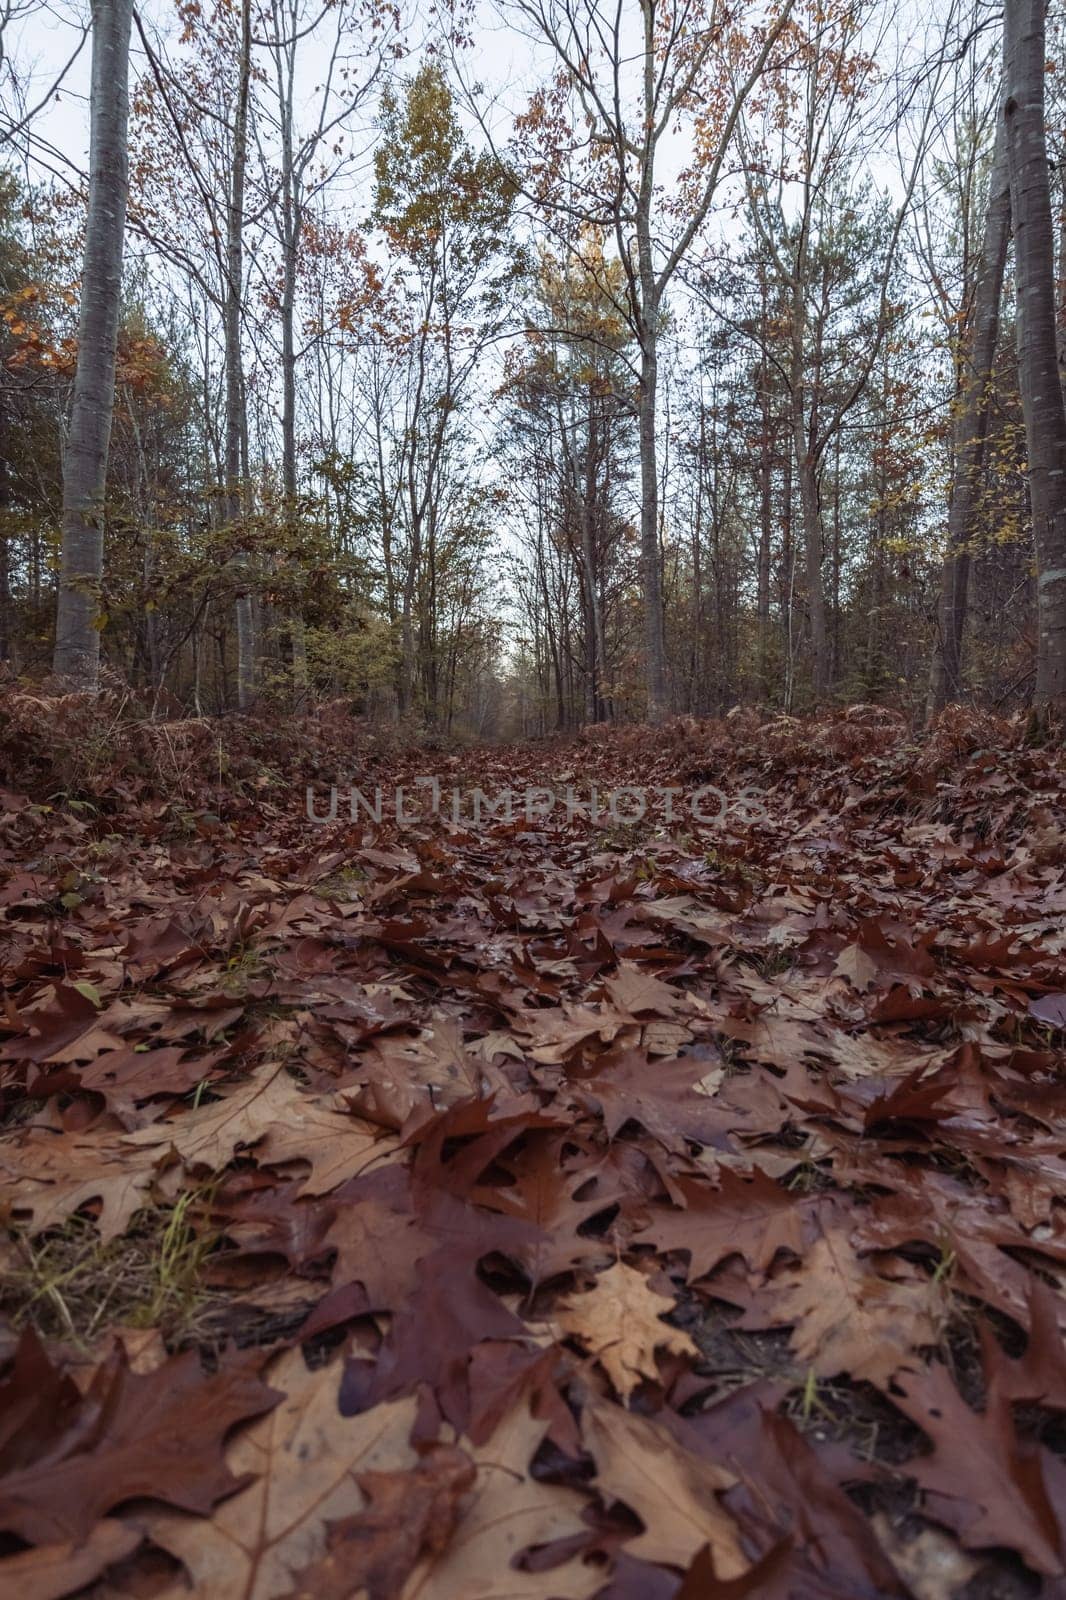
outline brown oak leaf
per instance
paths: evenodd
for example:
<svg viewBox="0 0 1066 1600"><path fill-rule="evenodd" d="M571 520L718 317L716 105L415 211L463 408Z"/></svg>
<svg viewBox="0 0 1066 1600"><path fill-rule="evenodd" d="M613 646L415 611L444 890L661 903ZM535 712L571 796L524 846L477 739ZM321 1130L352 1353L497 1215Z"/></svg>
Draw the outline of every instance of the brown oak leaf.
<svg viewBox="0 0 1066 1600"><path fill-rule="evenodd" d="M710 1547L717 1576L724 1578L740 1577L749 1564L741 1549L736 1524L718 1501L718 1495L736 1484L736 1476L680 1444L661 1422L632 1414L606 1402L593 1401L584 1408L582 1426L586 1445L596 1461L595 1484L605 1496L622 1501L640 1518L645 1530L625 1546L629 1554L644 1560L685 1567L705 1545Z"/></svg>
<svg viewBox="0 0 1066 1600"><path fill-rule="evenodd" d="M638 1243L654 1243L659 1251L686 1251L689 1255L688 1281L705 1276L731 1254L741 1254L753 1270L766 1271L780 1248L801 1254L810 1211L793 1193L756 1168L750 1178L741 1177L726 1167L721 1167L716 1186L684 1179L678 1181L678 1190L686 1203L684 1208L658 1208L637 1235Z"/></svg>
<svg viewBox="0 0 1066 1600"><path fill-rule="evenodd" d="M918 1348L936 1343L944 1301L940 1287L924 1276L900 1283L883 1277L856 1253L842 1229L831 1229L815 1241L800 1264L774 1276L765 1297L769 1317L755 1313L746 1319L746 1326L794 1325L790 1343L799 1361L819 1375L829 1377L841 1373L885 1387L896 1370L907 1362Z"/></svg>
<svg viewBox="0 0 1066 1600"><path fill-rule="evenodd" d="M357 1484L368 1500L362 1512L330 1526L328 1551L304 1570L288 1600L349 1600L354 1593L365 1593L367 1600L393 1600L421 1556L438 1557L446 1550L455 1526L462 1498L475 1482L476 1468L468 1455L453 1446L433 1445L417 1466L408 1471L357 1473Z"/></svg>
<svg viewBox="0 0 1066 1600"><path fill-rule="evenodd" d="M418 1409L412 1398L381 1406L356 1417L342 1417L337 1404L339 1370L335 1363L309 1371L299 1350L284 1353L269 1370L269 1382L283 1397L277 1408L235 1437L226 1452L229 1471L245 1480L245 1486L219 1506L210 1521L173 1511L147 1515L140 1521L151 1540L185 1563L198 1593L216 1600L275 1600L291 1592L296 1578L328 1553L328 1527L363 1510L367 1500L357 1481L360 1473L405 1472L417 1466L417 1456L408 1442Z"/></svg>
<svg viewBox="0 0 1066 1600"><path fill-rule="evenodd" d="M626 1401L643 1378L657 1379L656 1350L663 1349L679 1356L698 1358L699 1352L690 1336L662 1321L662 1316L676 1305L675 1299L652 1290L644 1274L620 1262L598 1276L590 1291L573 1297L554 1317L562 1331L577 1338L602 1365L619 1395Z"/></svg>
<svg viewBox="0 0 1066 1600"><path fill-rule="evenodd" d="M203 1514L241 1485L222 1460L225 1435L237 1423L272 1409L279 1397L260 1380L261 1353L226 1358L215 1373L205 1374L195 1350L175 1356L145 1375L132 1372L121 1345L97 1371L83 1395L71 1379L58 1377L31 1332L21 1339L10 1376L0 1388L0 1529L37 1544L84 1539L103 1514L132 1499L153 1499Z"/></svg>

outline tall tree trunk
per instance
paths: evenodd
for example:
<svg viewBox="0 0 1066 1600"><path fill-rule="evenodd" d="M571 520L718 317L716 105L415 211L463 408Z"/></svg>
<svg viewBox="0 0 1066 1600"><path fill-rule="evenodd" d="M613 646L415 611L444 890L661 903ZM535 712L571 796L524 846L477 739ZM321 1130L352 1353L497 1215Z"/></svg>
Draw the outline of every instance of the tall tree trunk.
<svg viewBox="0 0 1066 1600"><path fill-rule="evenodd" d="M279 61L279 77L282 147L282 175L281 218L283 280L281 301L282 347L282 472L286 519L295 524L297 512L295 301L299 241L302 228L302 204L294 162L293 99L296 65L295 56L296 44L294 39L286 44L286 57L283 69ZM301 609L297 606L290 611L288 621L295 707L299 710L305 705L308 691L308 673L305 624Z"/></svg>
<svg viewBox="0 0 1066 1600"><path fill-rule="evenodd" d="M689 676L686 708L690 714L698 714L703 702L704 657L703 652L704 618L703 594L704 584L703 543L705 462L707 447L707 422L708 408L704 402L701 389L699 412L699 443L695 474L694 502L691 514L691 574Z"/></svg>
<svg viewBox="0 0 1066 1600"><path fill-rule="evenodd" d="M837 432L834 442L833 490L832 511L832 579L831 640L829 667L831 681L837 681L840 675L841 659L841 623L842 619L841 596L842 560L841 515L841 434Z"/></svg>
<svg viewBox="0 0 1066 1600"><path fill-rule="evenodd" d="M1002 290L1009 241L1011 210L1005 122L1001 117L997 128L984 230L971 314L963 335L955 427L954 474L947 528L947 549L942 576L938 628L931 668L929 711L934 714L959 697L961 685L962 645L967 614L971 540L986 448L991 401L992 371L998 339Z"/></svg>
<svg viewBox="0 0 1066 1600"><path fill-rule="evenodd" d="M793 431L804 545L804 558L812 657L812 685L816 699L821 699L827 691L829 682L829 648L824 584L822 567L824 538L816 467L808 447L802 378L793 390Z"/></svg>
<svg viewBox="0 0 1066 1600"><path fill-rule="evenodd" d="M582 562L582 593L585 640L585 713L587 722L599 722L603 715L602 688L604 665L604 645L598 601L596 540L595 533L598 507L597 494L597 477L599 457L599 439L594 397L589 390L584 481L584 488L580 506L580 519Z"/></svg>
<svg viewBox="0 0 1066 1600"><path fill-rule="evenodd" d="M415 683L417 663L417 646L414 613L417 584L422 565L421 521L416 508L411 517L408 562L403 589L401 615L400 712L412 712L415 702Z"/></svg>
<svg viewBox="0 0 1066 1600"><path fill-rule="evenodd" d="M659 494L656 419L658 378L659 288L656 277L651 218L654 190L655 142L652 133L655 117L655 5L649 0L641 0L644 35L643 64L643 100L646 129L635 218L640 294L640 329L641 358L638 413L641 490L640 532L645 643L645 671L648 721L657 723L666 712L665 647L659 531Z"/></svg>
<svg viewBox="0 0 1066 1600"><path fill-rule="evenodd" d="M290 204L290 196L286 202L286 228L282 309L283 416L282 421L283 455L283 486L286 518L295 526L297 516L296 399L296 362L294 328L297 255L301 223L298 209ZM301 608L297 606L290 610L288 620L295 706L299 709L305 706L309 687L305 624ZM291 146L286 154L291 162Z"/></svg>
<svg viewBox="0 0 1066 1600"><path fill-rule="evenodd" d="M1066 711L1066 413L1057 362L1053 233L1044 110L1045 60L1044 0L1005 0L1005 123L1015 244L1019 381L1026 431L1030 498L1037 571L1037 663L1035 701L1043 710Z"/></svg>
<svg viewBox="0 0 1066 1600"><path fill-rule="evenodd" d="M639 444L641 491L640 533L645 643L645 670L648 721L661 721L666 709L665 645L662 592L662 577L659 542L658 467L656 435L656 413L658 370L657 335L657 309L651 311L652 326L646 317L643 338L639 400Z"/></svg>
<svg viewBox="0 0 1066 1600"><path fill-rule="evenodd" d="M103 571L103 528L108 456L113 410L124 234L128 185L128 69L133 0L94 0L91 94L90 176L79 315L78 349L70 424L63 454L62 548L53 671L79 688L95 692L98 683L100 650L99 589Z"/></svg>
<svg viewBox="0 0 1066 1600"><path fill-rule="evenodd" d="M1055 279L1055 313L1058 318L1058 378L1066 396L1066 143L1060 139L1055 165L1058 191L1058 257L1055 264L1059 274Z"/></svg>
<svg viewBox="0 0 1066 1600"><path fill-rule="evenodd" d="M782 469L782 509L781 513L782 549L780 572L780 608L783 656L785 667L785 679L783 700L785 711L791 711L794 673L794 622L793 611L795 555L793 537L794 505L793 481L794 477L794 451L785 448Z"/></svg>
<svg viewBox="0 0 1066 1600"><path fill-rule="evenodd" d="M9 631L11 608L10 579L10 546L11 534L8 514L11 502L11 491L9 461L9 431L7 402L2 389L0 389L0 665L8 660L10 648Z"/></svg>
<svg viewBox="0 0 1066 1600"><path fill-rule="evenodd" d="M407 562L402 591L400 685L399 698L401 713L414 710L419 640L422 631L421 616L415 617L416 604L421 598L423 574L423 527L425 513L432 497L426 484L431 484L435 461L432 433L427 443L423 430L427 425L424 415L426 390L429 379L429 324L435 307L436 275L434 271L427 294L427 319L420 333L417 351L416 384L408 415L407 437L405 441L407 514L408 524ZM423 483L419 482L420 454L423 449L426 459L423 468Z"/></svg>
<svg viewBox="0 0 1066 1600"><path fill-rule="evenodd" d="M796 271L792 295L792 340L790 385L791 417L796 474L798 480L812 657L812 686L816 700L821 700L829 687L830 665L823 568L824 541L817 468L809 437L806 404L806 322L804 272L801 265Z"/></svg>
<svg viewBox="0 0 1066 1600"><path fill-rule="evenodd" d="M233 527L240 521L244 510L241 488L242 438L244 431L244 389L241 365L241 317L243 286L243 235L251 66L251 29L250 0L241 0L241 33L230 199L227 235L227 276L224 315L226 383L226 419L224 460L227 519ZM237 681L238 709L248 711L254 701L256 682L257 633L251 592L239 593L236 603L236 623L238 658ZM247 566L247 556L241 556L241 566Z"/></svg>
<svg viewBox="0 0 1066 1600"><path fill-rule="evenodd" d="M757 559L757 669L758 695L761 700L767 700L769 692L770 594L772 524L773 516L772 487L774 441L770 412L769 367L764 356L760 365L760 455L759 476L760 508Z"/></svg>

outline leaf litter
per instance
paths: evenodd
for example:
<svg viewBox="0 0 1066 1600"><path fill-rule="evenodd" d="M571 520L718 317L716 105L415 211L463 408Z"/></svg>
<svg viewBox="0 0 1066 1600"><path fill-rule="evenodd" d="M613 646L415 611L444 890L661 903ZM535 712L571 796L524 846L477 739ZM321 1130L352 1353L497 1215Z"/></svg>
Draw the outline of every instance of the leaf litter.
<svg viewBox="0 0 1066 1600"><path fill-rule="evenodd" d="M216 773L175 801L120 770L88 814L8 791L0 822L3 1291L0 1306L0 1592L36 1597L208 1596L249 1600L564 1600L715 1596L1013 1596L1066 1593L1066 1124L1064 1118L1066 827L1061 750L1028 748L1017 726L952 712L919 745L892 714L861 706L808 723L744 712L723 722L605 730L524 746L437 753L442 782L464 789L667 786L743 797L706 823L685 808L625 825L555 812L463 824L423 809L410 821L308 822L299 762L218 793ZM415 784L431 755L364 742L355 756L360 781Z"/></svg>

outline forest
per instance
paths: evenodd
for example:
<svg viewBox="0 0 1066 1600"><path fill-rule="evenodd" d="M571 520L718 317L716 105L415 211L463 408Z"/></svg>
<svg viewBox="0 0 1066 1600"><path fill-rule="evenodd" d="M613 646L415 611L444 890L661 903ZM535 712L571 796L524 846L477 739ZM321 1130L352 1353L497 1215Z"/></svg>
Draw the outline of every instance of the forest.
<svg viewBox="0 0 1066 1600"><path fill-rule="evenodd" d="M1066 336L1066 219L1056 7L1043 59L1025 37L1032 127L1019 118L1015 169L998 125L1003 37L996 9L946 0L943 16L902 24L891 5L602 9L590 0L538 0L424 17L374 3L183 5L100 24L91 94L57 44L35 51L33 0L8 0L3 88L8 122L0 194L0 655L13 678L112 676L175 711L283 710L341 697L358 713L476 737L514 737L754 703L795 715L834 702L883 701L918 717L957 700L1006 711L1063 696L1063 508L1030 504L1035 488L1053 486L1063 424L1042 393ZM87 95L99 150L85 161Z"/></svg>
<svg viewBox="0 0 1066 1600"><path fill-rule="evenodd" d="M0 1597L49 1600L1064 1600L1066 1557L1066 7L1031 0L337 0L0 0Z"/></svg>

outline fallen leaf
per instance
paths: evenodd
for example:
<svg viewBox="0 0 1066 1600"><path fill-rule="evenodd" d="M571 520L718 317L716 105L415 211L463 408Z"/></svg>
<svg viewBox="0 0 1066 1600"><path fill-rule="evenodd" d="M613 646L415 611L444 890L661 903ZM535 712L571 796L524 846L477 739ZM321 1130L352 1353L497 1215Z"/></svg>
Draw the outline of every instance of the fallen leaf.
<svg viewBox="0 0 1066 1600"><path fill-rule="evenodd" d="M171 1146L187 1165L218 1171L226 1165L238 1150L254 1146L299 1110L302 1092L293 1077L279 1064L268 1062L259 1067L248 1080L225 1092L220 1098L125 1136L123 1147L164 1153Z"/></svg>
<svg viewBox="0 0 1066 1600"><path fill-rule="evenodd" d="M311 1170L300 1189L300 1195L319 1195L327 1193L390 1157L398 1149L398 1141L383 1133L381 1129L355 1116L341 1104L324 1103L305 1093L298 1093L292 1097L284 1120L271 1125L256 1151L256 1158L262 1164L271 1165L297 1161L310 1163Z"/></svg>
<svg viewBox="0 0 1066 1600"><path fill-rule="evenodd" d="M636 1235L640 1243L654 1243L658 1251L686 1251L689 1256L688 1281L704 1277L731 1254L740 1254L755 1271L767 1271L779 1249L799 1254L804 1246L807 1210L797 1196L757 1169L750 1178L742 1178L726 1167L719 1169L717 1185L680 1180L678 1188L686 1203L684 1208L657 1208Z"/></svg>
<svg viewBox="0 0 1066 1600"><path fill-rule="evenodd" d="M24 1600L60 1600L89 1584L110 1566L131 1554L141 1542L141 1534L133 1528L113 1519L106 1518L96 1524L84 1539L52 1544L43 1544L0 1559L0 1592Z"/></svg>
<svg viewBox="0 0 1066 1600"><path fill-rule="evenodd" d="M893 1402L931 1438L933 1454L908 1461L907 1468L926 1492L927 1514L953 1528L966 1549L1000 1545L1016 1550L1035 1571L1052 1578L1064 1572L1059 1526L1046 1485L1039 1451L1022 1448L1016 1436L1009 1403L993 1382L985 1412L979 1414L966 1405L941 1362L920 1371L898 1374Z"/></svg>
<svg viewBox="0 0 1066 1600"><path fill-rule="evenodd" d="M159 1156L157 1147L132 1151L114 1137L95 1140L79 1133L55 1133L32 1127L17 1137L0 1142L0 1201L15 1215L25 1220L33 1233L61 1225L85 1204L99 1201L98 1230L104 1243L125 1232L136 1211L147 1203Z"/></svg>
<svg viewBox="0 0 1066 1600"><path fill-rule="evenodd" d="M368 1503L361 1512L329 1527L327 1552L302 1572L288 1600L348 1600L356 1592L365 1592L370 1600L397 1595L421 1555L441 1556L453 1536L461 1501L476 1479L476 1468L466 1453L451 1446L434 1446L410 1471L358 1473L357 1482Z"/></svg>
<svg viewBox="0 0 1066 1600"><path fill-rule="evenodd" d="M736 1523L719 1503L717 1496L737 1483L736 1476L682 1447L660 1422L632 1414L606 1402L592 1401L584 1409L582 1424L585 1442L596 1463L595 1483L603 1495L624 1502L641 1520L645 1531L625 1544L628 1553L643 1560L685 1567L705 1545L710 1547L716 1575L726 1579L740 1576L749 1564L741 1549Z"/></svg>
<svg viewBox="0 0 1066 1600"><path fill-rule="evenodd" d="M70 1379L58 1378L33 1334L25 1333L16 1353L12 1373L0 1388L0 1529L37 1544L84 1539L103 1514L133 1499L154 1499L204 1514L240 1485L221 1457L224 1438L236 1423L269 1410L278 1397L258 1378L263 1359L258 1353L225 1359L214 1373L205 1374L194 1350L173 1357L143 1376L130 1371L122 1346L100 1367L83 1395ZM9 1435L14 1420L18 1434Z"/></svg>
<svg viewBox="0 0 1066 1600"><path fill-rule="evenodd" d="M691 1337L661 1320L662 1316L675 1307L676 1301L653 1290L644 1274L620 1262L598 1276L591 1290L573 1298L554 1316L562 1331L577 1338L602 1365L618 1394L626 1401L643 1378L657 1379L656 1350L664 1349L677 1356L698 1358L699 1352Z"/></svg>
<svg viewBox="0 0 1066 1600"><path fill-rule="evenodd" d="M774 1276L768 1294L770 1322L757 1315L746 1325L794 1325L790 1345L800 1363L822 1377L845 1373L885 1388L895 1371L921 1348L937 1342L944 1300L937 1286L924 1276L913 1282L895 1282L879 1276L854 1250L842 1229L829 1231L814 1242L801 1263Z"/></svg>
<svg viewBox="0 0 1066 1600"><path fill-rule="evenodd" d="M426 1555L411 1574L402 1592L402 1600L512 1600L585 1600L603 1585L603 1571L574 1557L546 1571L525 1571L515 1566L516 1558L532 1548L590 1532L579 1516L583 1502L576 1493L530 1477L530 1465L548 1426L532 1416L525 1401L503 1418L487 1443L472 1453L477 1477L461 1509L451 1541L439 1556Z"/></svg>
<svg viewBox="0 0 1066 1600"><path fill-rule="evenodd" d="M418 1410L413 1398L377 1407L359 1417L341 1417L337 1403L339 1370L335 1363L310 1370L298 1349L281 1355L268 1371L269 1383L284 1396L277 1408L234 1438L225 1455L230 1473L249 1482L219 1506L210 1521L173 1512L148 1513L139 1522L147 1536L184 1563L198 1592L215 1600L274 1600L291 1592L301 1573L328 1554L328 1526L360 1512L368 1502L357 1481L362 1473L408 1471L417 1465L417 1456L408 1441Z"/></svg>

